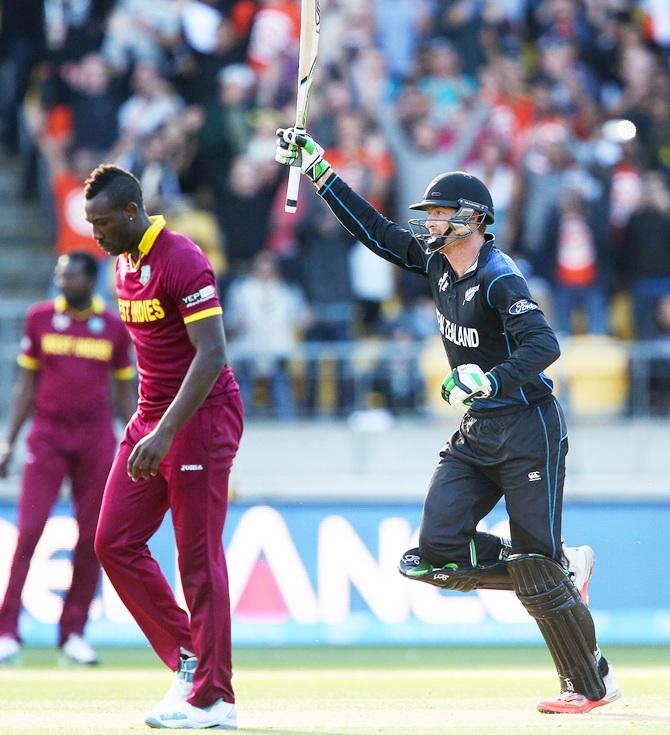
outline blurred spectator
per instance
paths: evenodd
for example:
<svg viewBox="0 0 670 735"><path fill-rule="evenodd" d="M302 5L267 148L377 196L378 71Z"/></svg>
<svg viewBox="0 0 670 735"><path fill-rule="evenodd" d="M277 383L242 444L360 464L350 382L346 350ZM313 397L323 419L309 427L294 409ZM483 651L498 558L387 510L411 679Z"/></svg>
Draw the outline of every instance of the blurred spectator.
<svg viewBox="0 0 670 735"><path fill-rule="evenodd" d="M206 104L215 96L217 85L217 72L223 67L241 63L245 60L247 42L256 8L256 0L230 0L224 3L217 0L184 0L179 6L183 45L177 54L174 63L183 81L183 93L191 103Z"/></svg>
<svg viewBox="0 0 670 735"><path fill-rule="evenodd" d="M164 212L168 227L187 236L201 248L210 262L218 283L226 273L228 264L224 254L222 233L215 217L212 213L183 197L176 200L171 201L168 209Z"/></svg>
<svg viewBox="0 0 670 735"><path fill-rule="evenodd" d="M650 339L654 337L656 329L655 322L659 301L670 292L670 194L667 183L661 175L652 172L645 175L643 192L638 206L628 221L623 238L623 258L632 293L635 331L638 339Z"/></svg>
<svg viewBox="0 0 670 735"><path fill-rule="evenodd" d="M334 129L335 139L333 147L326 150L326 157L347 181L351 181L358 191L379 210L384 211L389 194L394 171L393 160L389 153L384 140L380 135L376 135L362 113L353 110L337 116Z"/></svg>
<svg viewBox="0 0 670 735"><path fill-rule="evenodd" d="M439 36L443 37L448 41L467 74L473 75L485 59L485 53L482 36L487 24L482 23L482 12L484 5L483 0L437 0L436 7L436 31Z"/></svg>
<svg viewBox="0 0 670 735"><path fill-rule="evenodd" d="M105 152L112 148L118 137L118 123L117 118L121 101L103 57L97 53L88 53L79 62L65 65L62 71L62 76L69 88L67 103L72 120L71 146L76 149L85 148Z"/></svg>
<svg viewBox="0 0 670 735"><path fill-rule="evenodd" d="M305 334L306 345L317 343L350 343L353 338L352 329L355 313L353 292L350 275L349 252L355 240L329 212L313 207L299 225L297 234L298 238L297 268L300 282L310 304L311 318ZM353 389L348 374L345 360L336 358L334 367L337 411L345 413L352 409ZM314 356L308 359L306 374L306 387L305 406L310 414L318 407L319 377L319 360Z"/></svg>
<svg viewBox="0 0 670 735"><path fill-rule="evenodd" d="M394 276L391 263L377 257L361 243L357 241L350 252L349 261L353 292L357 307L357 326L361 335L365 336L379 334L382 305L394 295Z"/></svg>
<svg viewBox="0 0 670 735"><path fill-rule="evenodd" d="M45 37L44 0L4 0L2 7L2 17L0 25L0 41L2 53L8 60L7 87L1 92L2 110L2 143L6 151L11 154L16 154L19 149L19 118L24 97L28 89L33 69L44 53L46 41Z"/></svg>
<svg viewBox="0 0 670 735"><path fill-rule="evenodd" d="M90 173L100 162L99 153L86 149L68 151L65 140L48 135L46 116L38 108L30 108L29 123L33 137L46 165L51 192L55 218L54 255L58 256L76 251L89 253L99 259L104 258L104 253L93 238L90 224L85 220L83 183Z"/></svg>
<svg viewBox="0 0 670 735"><path fill-rule="evenodd" d="M247 64L232 64L222 68L217 75L218 85L217 94L204 106L204 119L198 134L198 164L204 175L206 181L212 188L217 198L222 197L232 160L245 151L250 134L250 124L249 117L252 107L256 76Z"/></svg>
<svg viewBox="0 0 670 735"><path fill-rule="evenodd" d="M434 39L427 44L421 55L424 60L425 67L418 82L418 89L427 96L431 103L431 116L437 121L446 121L459 105L473 95L476 89L476 84L474 78L462 73L460 58L452 44L443 39Z"/></svg>
<svg viewBox="0 0 670 735"><path fill-rule="evenodd" d="M414 67L417 51L422 35L429 26L431 5L427 0L375 0L375 19L379 49L385 58L391 80L397 83L402 83L410 77Z"/></svg>
<svg viewBox="0 0 670 735"><path fill-rule="evenodd" d="M351 327L354 315L354 304L349 262L349 252L355 240L347 231L342 228L333 216L313 208L310 214L301 223L298 229L298 250L297 265L300 282L311 306L312 318L305 339L312 341L346 341L352 338Z"/></svg>
<svg viewBox="0 0 670 735"><path fill-rule="evenodd" d="M412 339L418 342L422 342L430 337L438 336L439 334L437 323L435 316L435 306L429 295L422 295L414 298L407 304L403 306L402 310L395 319L395 323L412 337Z"/></svg>
<svg viewBox="0 0 670 735"><path fill-rule="evenodd" d="M424 401L425 382L421 373L417 357L416 343L411 334L400 322L388 324L383 334L388 340L381 356L375 366L372 377L372 390L383 398L385 407L394 414L404 413L418 410Z"/></svg>
<svg viewBox="0 0 670 735"><path fill-rule="evenodd" d="M265 382L274 416L283 419L292 418L295 413L295 403L289 368L289 360L296 344L298 332L306 326L309 314L306 302L297 287L288 284L280 277L275 256L265 251L255 256L251 273L234 281L231 285L227 300L226 323L234 356L236 373L247 412L252 415L257 404L254 398L254 391L260 378Z"/></svg>
<svg viewBox="0 0 670 735"><path fill-rule="evenodd" d="M171 117L180 112L184 105L183 99L173 91L167 81L160 73L157 64L153 62L141 62L135 68L132 75L132 83L133 93L120 107L118 119L120 134L126 140L121 142L126 148L131 146L143 137L151 134L167 121Z"/></svg>
<svg viewBox="0 0 670 735"><path fill-rule="evenodd" d="M103 55L112 68L120 72L125 72L134 64L143 65L147 63L158 66L163 62L167 50L177 43L179 36L179 4L173 0L116 0L107 24L105 37L101 49Z"/></svg>
<svg viewBox="0 0 670 735"><path fill-rule="evenodd" d="M289 53L295 54L295 47L299 39L300 17L300 4L291 0L258 0L259 7L253 19L250 34L248 50L248 60L252 67L259 73L270 67L275 60L282 55Z"/></svg>
<svg viewBox="0 0 670 735"><path fill-rule="evenodd" d="M385 102L375 105L376 121L385 137L395 162L397 193L396 209L400 214L400 219L405 218L409 205L417 199L425 187L425 183L441 172L460 169L485 125L489 111L485 105L476 103L473 109L467 110L460 108L450 116L450 128L445 134L430 115L416 117L417 104L430 110L430 103L420 91L410 86L404 90L396 105Z"/></svg>
<svg viewBox="0 0 670 735"><path fill-rule="evenodd" d="M596 102L599 90L595 76L588 66L581 62L577 45L556 37L542 38L539 45L540 51L539 72L547 82L554 109L563 117L570 120L572 129L578 137L588 137L591 126L597 118Z"/></svg>
<svg viewBox="0 0 670 735"><path fill-rule="evenodd" d="M70 60L76 60L88 53L97 51L104 37L106 17L114 6L116 0L80 0L65 2L61 0L44 0L47 42L52 58L60 63Z"/></svg>
<svg viewBox="0 0 670 735"><path fill-rule="evenodd" d="M506 151L502 143L492 138L485 138L477 148L477 157L472 163L467 165L468 172L479 178L487 187L490 192L495 203L495 223L486 229L496 236L496 246L504 250L508 249L508 243L506 239L506 219L511 200L515 173L513 168L506 160Z"/></svg>
<svg viewBox="0 0 670 735"><path fill-rule="evenodd" d="M178 175L174 167L168 158L167 142L165 132L159 129L140 142L135 163L131 168L132 172L139 180L143 191L145 207L149 213L159 213L170 205L181 193Z"/></svg>
<svg viewBox="0 0 670 735"><path fill-rule="evenodd" d="M552 280L554 284L554 325L558 334L569 335L573 333L572 318L575 308L585 310L587 332L591 334L606 334L609 330L605 284L604 259L606 224L597 216L597 212L577 189L570 189L565 192L558 208L549 219L545 236L547 249L543 257L553 264L554 271Z"/></svg>
<svg viewBox="0 0 670 735"><path fill-rule="evenodd" d="M265 247L268 237L273 199L283 172L272 166L259 166L247 155L243 154L236 157L233 161L222 193L217 203L226 245L226 253L233 275L239 274L248 268L253 258Z"/></svg>
<svg viewBox="0 0 670 735"><path fill-rule="evenodd" d="M395 318L387 321L383 324L381 333L389 342L374 369L372 379L372 390L380 394L384 399L385 407L395 414L420 409L424 402L425 394L425 379L421 372L419 362L419 351L422 343L428 338L439 334L435 317L435 305L429 296L420 296L415 298L401 310Z"/></svg>
<svg viewBox="0 0 670 735"><path fill-rule="evenodd" d="M514 244L519 253L529 261L534 271L542 272L547 261L544 257L545 242L543 237L547 224L561 201L566 183L566 175L573 163L569 147L570 134L568 124L562 120L547 120L536 125L531 132L531 143L520 164L520 168L509 209L509 242Z"/></svg>
<svg viewBox="0 0 670 735"><path fill-rule="evenodd" d="M656 415L663 415L667 416L670 412L670 294L666 294L659 299L657 304L654 321L655 330L655 338L659 354L651 358L649 364L649 393L648 404L651 412Z"/></svg>

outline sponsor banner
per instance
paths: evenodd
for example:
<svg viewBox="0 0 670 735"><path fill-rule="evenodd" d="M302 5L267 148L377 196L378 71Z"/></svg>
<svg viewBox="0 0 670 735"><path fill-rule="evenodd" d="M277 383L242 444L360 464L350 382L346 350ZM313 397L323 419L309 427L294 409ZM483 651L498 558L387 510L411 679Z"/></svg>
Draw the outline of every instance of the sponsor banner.
<svg viewBox="0 0 670 735"><path fill-rule="evenodd" d="M421 509L417 504L300 504L232 505L224 538L230 574L234 642L238 645L295 645L499 644L540 642L539 632L511 592L481 591L465 594L444 592L428 585L403 579L396 570L401 553L415 545ZM670 586L662 583L667 571L658 550L665 547L665 529L670 528L670 504L639 505L594 503L569 505L565 512L564 533L571 544L589 543L596 550L597 564L591 587L591 604L601 643L670 643ZM63 596L72 578L70 555L78 533L68 505L57 506L37 547L24 591L20 630L27 644L54 645ZM104 576L92 608L87 634L95 645L145 644L144 638ZM151 549L183 604L169 516L151 542ZM4 592L16 538L15 506L0 503L0 593ZM503 509L497 507L479 529L507 536L508 528Z"/></svg>

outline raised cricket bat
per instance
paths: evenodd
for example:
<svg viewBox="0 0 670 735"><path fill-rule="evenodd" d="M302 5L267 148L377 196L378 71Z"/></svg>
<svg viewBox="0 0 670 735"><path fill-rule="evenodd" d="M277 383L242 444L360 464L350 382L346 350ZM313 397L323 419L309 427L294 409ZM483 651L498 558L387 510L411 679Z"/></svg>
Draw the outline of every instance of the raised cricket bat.
<svg viewBox="0 0 670 735"><path fill-rule="evenodd" d="M306 129L310 92L316 63L320 30L320 15L319 0L301 0L301 18L299 56L298 81L295 128L298 133L304 133ZM286 212L295 213L297 205L301 172L298 158L295 163L290 167L285 208Z"/></svg>

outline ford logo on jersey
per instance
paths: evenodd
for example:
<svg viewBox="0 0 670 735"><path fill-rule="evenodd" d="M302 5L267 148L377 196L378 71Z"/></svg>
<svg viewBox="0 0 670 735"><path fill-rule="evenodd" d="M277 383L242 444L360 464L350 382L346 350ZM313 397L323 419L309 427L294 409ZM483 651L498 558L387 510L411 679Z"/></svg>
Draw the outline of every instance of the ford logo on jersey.
<svg viewBox="0 0 670 735"><path fill-rule="evenodd" d="M509 309L509 314L516 315L524 313L529 311L534 310L539 308L537 304L533 302L526 299L522 299L514 303Z"/></svg>

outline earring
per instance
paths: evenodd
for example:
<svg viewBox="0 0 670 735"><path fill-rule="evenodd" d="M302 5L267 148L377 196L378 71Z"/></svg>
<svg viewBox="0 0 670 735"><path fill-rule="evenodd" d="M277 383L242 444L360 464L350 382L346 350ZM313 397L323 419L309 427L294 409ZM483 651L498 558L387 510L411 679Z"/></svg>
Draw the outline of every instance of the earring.
<svg viewBox="0 0 670 735"><path fill-rule="evenodd" d="M133 218L131 217L129 217L129 221L132 222L133 220Z"/></svg>

